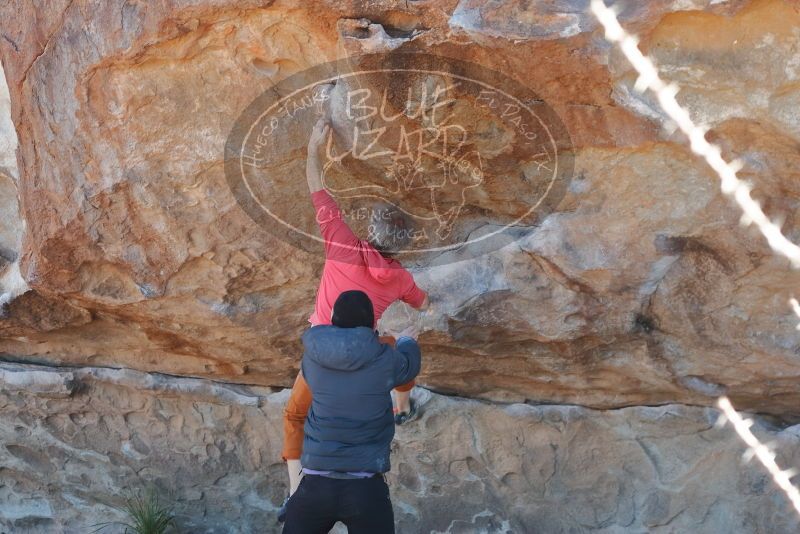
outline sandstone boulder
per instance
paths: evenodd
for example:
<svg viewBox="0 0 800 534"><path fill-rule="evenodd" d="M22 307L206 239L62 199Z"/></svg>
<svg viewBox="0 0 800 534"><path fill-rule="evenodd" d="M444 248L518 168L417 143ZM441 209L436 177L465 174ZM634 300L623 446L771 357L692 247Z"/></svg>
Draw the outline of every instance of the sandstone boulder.
<svg viewBox="0 0 800 534"><path fill-rule="evenodd" d="M6 2L0 9L0 46L19 146L19 171L0 173L3 202L2 261L19 264L20 274L3 281L8 305L0 322L0 350L7 358L63 364L120 367L270 386L289 386L299 364L299 336L307 323L322 262L320 248L304 251L253 222L231 191L224 175L224 144L238 116L253 100L276 83L320 63L376 52L427 53L482 65L527 86L561 118L571 144L566 152L574 166L559 200L545 215L514 228L503 248L484 252L477 243L411 264L435 303L421 338L427 358L421 382L438 391L497 400L572 403L599 408L674 403L706 405L724 391L745 408L797 418L800 338L788 303L799 277L771 254L760 235L738 225L739 213L719 192L716 177L687 148L683 139L661 127L661 114L651 96L633 92L634 74L585 10L587 1L479 3L474 1L339 3L300 6L291 2L166 1L151 6L114 0L102 2L51 2L43 10L28 2ZM740 157L757 196L772 217L783 217L785 233L797 242L798 74L796 55L800 15L796 6L777 0L626 3L621 16L669 78L685 87L678 98L723 147L726 158ZM461 233L478 236L504 223L522 189L485 189L467 204ZM285 180L278 202L307 220L314 219L301 178L307 130L299 131L286 142ZM487 128L483 148L489 150L505 133ZM20 221L15 218L14 195L20 195ZM6 142L0 166L11 161ZM466 123L475 116L456 110Z"/></svg>

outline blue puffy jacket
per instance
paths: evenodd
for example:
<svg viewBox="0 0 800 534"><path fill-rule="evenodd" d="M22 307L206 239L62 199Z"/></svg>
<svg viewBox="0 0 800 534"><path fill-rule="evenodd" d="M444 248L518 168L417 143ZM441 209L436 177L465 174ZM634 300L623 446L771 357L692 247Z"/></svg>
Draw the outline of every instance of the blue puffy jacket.
<svg viewBox="0 0 800 534"><path fill-rule="evenodd" d="M390 392L395 387L410 381L419 373L421 362L420 348L414 339L405 337L398 339L395 348L380 342L376 332L367 327L347 328L326 325L310 327L303 335L304 352L301 369L314 398L305 423L305 434L301 463L305 468L342 472L370 472L383 473L390 470L390 446L395 431Z"/></svg>

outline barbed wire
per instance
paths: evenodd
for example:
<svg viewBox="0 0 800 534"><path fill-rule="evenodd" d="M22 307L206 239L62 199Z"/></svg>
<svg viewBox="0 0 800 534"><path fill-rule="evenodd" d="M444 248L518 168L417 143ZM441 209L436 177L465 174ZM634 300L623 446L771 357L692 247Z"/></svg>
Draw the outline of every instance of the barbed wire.
<svg viewBox="0 0 800 534"><path fill-rule="evenodd" d="M753 186L737 178L737 173L744 165L738 160L728 163L721 156L720 148L704 139L708 128L697 126L691 119L688 112L677 101L675 97L680 88L674 83L667 84L661 79L653 62L639 50L637 39L625 31L620 25L614 7L607 7L602 0L591 0L591 10L605 30L605 38L612 43L618 43L623 53L639 75L634 87L640 93L650 88L656 95L659 103L664 111L683 133L689 138L692 151L703 158L720 177L722 192L734 199L743 212L741 223L745 225L755 224L773 250L789 259L793 268L800 268L800 248L785 237L780 229L780 225L770 221L750 194ZM785 494L800 516L800 493L790 480L797 473L792 469L782 470L775 461L775 454L768 446L761 443L749 430L754 421L742 418L734 408L727 397L719 397L717 404L723 413L719 422L720 426L730 421L736 432L748 447L744 456L748 461L755 455L768 471L777 485ZM800 318L800 303L792 297L789 302L794 313Z"/></svg>
<svg viewBox="0 0 800 534"><path fill-rule="evenodd" d="M748 460L755 456L769 472L775 482L785 493L798 513L800 515L800 493L789 480L798 473L793 469L782 470L775 461L776 456L769 446L761 443L749 429L755 423L749 419L745 419L735 410L727 397L719 397L717 404L723 413L718 423L719 427L730 421L739 436L749 447L745 454L743 459Z"/></svg>
<svg viewBox="0 0 800 534"><path fill-rule="evenodd" d="M735 200L743 211L741 221L743 225L755 224L773 250L789 259L793 268L800 268L800 247L786 238L781 231L780 224L772 223L762 210L758 202L751 197L752 185L737 178L737 172L743 167L743 163L738 159L729 163L722 158L720 148L704 139L708 128L698 126L694 123L685 109L679 105L675 97L680 88L674 83L668 84L661 79L653 62L639 50L637 38L627 33L618 22L614 8L606 6L602 0L591 0L591 10L605 29L605 36L608 41L618 43L625 56L639 75L634 87L639 92L649 89L655 93L663 110L684 134L689 138L692 151L705 159L708 164L720 176L722 192Z"/></svg>

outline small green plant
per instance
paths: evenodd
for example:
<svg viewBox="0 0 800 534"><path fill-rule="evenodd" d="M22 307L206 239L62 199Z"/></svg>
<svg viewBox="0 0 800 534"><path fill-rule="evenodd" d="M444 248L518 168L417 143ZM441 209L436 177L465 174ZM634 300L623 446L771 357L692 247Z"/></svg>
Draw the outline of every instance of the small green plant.
<svg viewBox="0 0 800 534"><path fill-rule="evenodd" d="M95 533L109 526L116 525L124 526L126 534L130 531L136 534L165 534L171 527L175 528L175 521L172 508L161 502L154 488L149 488L144 495L138 493L126 499L125 505L118 509L127 514L129 522L122 522L116 521L98 524Z"/></svg>

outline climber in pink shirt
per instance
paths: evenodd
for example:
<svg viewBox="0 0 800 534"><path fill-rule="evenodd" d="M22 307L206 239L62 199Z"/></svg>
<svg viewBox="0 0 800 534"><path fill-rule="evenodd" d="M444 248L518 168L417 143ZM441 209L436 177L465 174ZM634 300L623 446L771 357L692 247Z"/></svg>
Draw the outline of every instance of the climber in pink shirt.
<svg viewBox="0 0 800 534"><path fill-rule="evenodd" d="M317 221L325 244L326 260L319 287L314 312L309 320L313 325L330 324L330 313L337 298L342 292L355 289L364 291L372 302L377 324L384 311L396 300L401 300L415 308L422 308L427 295L415 283L410 273L396 260L386 257L370 242L360 240L342 219L340 211L336 203L325 189L312 192L311 198L316 212Z"/></svg>
<svg viewBox="0 0 800 534"><path fill-rule="evenodd" d="M387 248L380 240L388 242L391 237L390 228L383 228L389 221L376 221L369 241L359 239L342 219L342 215L335 201L323 187L318 151L330 128L324 119L320 119L315 125L309 140L306 174L318 225L323 238L326 258L317 294L315 309L308 321L313 325L330 325L333 305L342 292L352 290L364 291L372 301L376 326L384 311L396 300L402 300L418 310L428 307L428 296L415 283L412 276L399 262L379 250ZM301 478L301 455L305 420L313 395L299 372L284 414L284 445L282 456L287 462L290 480L290 495L295 491ZM413 418L416 410L410 399L410 392L415 383L411 382L395 389L396 409L396 423L401 424Z"/></svg>

